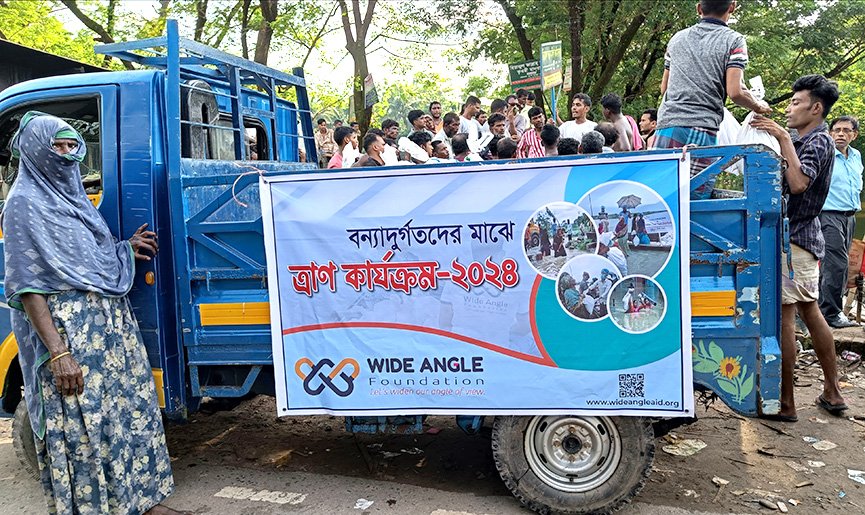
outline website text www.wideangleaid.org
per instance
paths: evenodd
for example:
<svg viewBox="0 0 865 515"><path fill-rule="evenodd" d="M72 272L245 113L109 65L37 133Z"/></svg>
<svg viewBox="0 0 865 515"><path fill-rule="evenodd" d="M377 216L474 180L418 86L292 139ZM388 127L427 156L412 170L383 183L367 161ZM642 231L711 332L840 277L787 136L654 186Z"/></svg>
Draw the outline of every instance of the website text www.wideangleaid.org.
<svg viewBox="0 0 865 515"><path fill-rule="evenodd" d="M680 407L680 401L655 399L616 399L612 400L604 399L598 399L592 400L586 399L586 405L592 407L655 407L672 408L676 409Z"/></svg>

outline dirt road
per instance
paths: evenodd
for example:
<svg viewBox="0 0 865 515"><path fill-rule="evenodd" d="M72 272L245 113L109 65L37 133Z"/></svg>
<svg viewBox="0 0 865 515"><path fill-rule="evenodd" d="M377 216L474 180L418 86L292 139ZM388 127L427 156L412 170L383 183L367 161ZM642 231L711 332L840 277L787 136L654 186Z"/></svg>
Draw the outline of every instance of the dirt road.
<svg viewBox="0 0 865 515"><path fill-rule="evenodd" d="M178 489L169 505L196 513L273 513L289 511L312 513L479 513L525 513L500 481L492 461L488 437L465 437L449 417L430 417L424 434L412 436L390 435L351 435L344 432L342 418L322 417L275 418L274 400L259 396L229 411L196 414L187 425L170 425L168 435ZM707 408L698 407L699 421L673 431L678 439L699 439L707 446L692 457L670 456L660 448L675 441L674 437L659 438L654 470L645 489L624 513L675 513L671 506L688 512L735 513L769 512L757 503L761 500L784 501L791 513L852 513L865 511L865 486L848 478L848 469L865 470L865 422L833 417L812 404L820 389L819 366L810 364L814 356L803 355L797 375L800 422L792 425L738 417L719 402ZM23 474L12 452L8 420L0 420L0 513L41 513L42 507L39 486ZM842 367L844 372L844 392L853 409L849 415L865 414L865 367ZM838 445L830 450L817 450L804 436ZM372 500L372 505L355 509L359 499ZM720 488L713 483L714 476L730 482Z"/></svg>

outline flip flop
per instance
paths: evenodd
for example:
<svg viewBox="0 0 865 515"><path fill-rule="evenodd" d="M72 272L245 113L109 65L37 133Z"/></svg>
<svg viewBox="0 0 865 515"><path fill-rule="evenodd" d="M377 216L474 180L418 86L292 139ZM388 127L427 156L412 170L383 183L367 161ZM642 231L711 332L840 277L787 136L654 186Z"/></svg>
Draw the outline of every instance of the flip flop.
<svg viewBox="0 0 865 515"><path fill-rule="evenodd" d="M825 400L821 394L815 401L818 406L831 414L835 416L841 416L843 411L847 410L848 406L845 403L834 405Z"/></svg>
<svg viewBox="0 0 865 515"><path fill-rule="evenodd" d="M798 421L798 416L796 415L770 414L764 414L759 417L766 420L782 422L790 423L794 423Z"/></svg>

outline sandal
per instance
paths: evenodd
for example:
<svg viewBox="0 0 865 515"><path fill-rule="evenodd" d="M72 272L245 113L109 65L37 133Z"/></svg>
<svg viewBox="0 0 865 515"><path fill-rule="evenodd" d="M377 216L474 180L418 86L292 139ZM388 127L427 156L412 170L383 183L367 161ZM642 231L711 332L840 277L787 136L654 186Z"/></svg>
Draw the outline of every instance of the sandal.
<svg viewBox="0 0 865 515"><path fill-rule="evenodd" d="M764 414L759 417L766 420L782 422L789 423L794 423L799 420L797 415L770 414Z"/></svg>
<svg viewBox="0 0 865 515"><path fill-rule="evenodd" d="M821 394L815 401L817 406L823 409L828 412L834 416L841 416L843 412L847 410L848 406L843 403L834 405L827 401Z"/></svg>

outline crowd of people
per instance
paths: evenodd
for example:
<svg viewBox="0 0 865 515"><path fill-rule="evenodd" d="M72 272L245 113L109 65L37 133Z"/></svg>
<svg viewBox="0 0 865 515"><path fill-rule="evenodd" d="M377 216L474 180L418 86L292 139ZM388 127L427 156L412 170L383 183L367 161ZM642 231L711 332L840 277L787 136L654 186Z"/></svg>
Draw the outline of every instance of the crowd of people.
<svg viewBox="0 0 865 515"><path fill-rule="evenodd" d="M558 291L560 300L569 313L583 320L592 320L607 317L608 309L606 304L608 292L619 279L618 275L607 269L602 269L600 277L594 276L586 271L582 272L580 281L567 272L563 272L558 281Z"/></svg>
<svg viewBox="0 0 865 515"><path fill-rule="evenodd" d="M399 137L399 121L385 119L380 129L369 129L358 150L357 133L337 127L331 136L325 120L320 120L317 136L323 167L380 166L391 164L527 158L575 154L589 154L716 145L727 99L754 114L751 126L779 140L780 154L787 164L783 171L784 192L788 199L791 251L782 255L782 382L781 409L773 418L789 422L797 420L793 391L793 369L796 359L795 320L797 313L807 326L825 376L823 393L815 400L818 406L836 415L848 409L839 388L834 343L830 328L854 325L842 315L842 297L846 284L846 265L863 183L861 154L849 145L859 134L858 120L851 116L839 116L827 126L826 120L840 94L837 84L820 75L803 75L792 86L792 98L786 110L786 128L771 119L772 107L745 87L744 75L749 59L745 37L726 24L737 7L736 0L700 0L696 7L701 21L676 33L667 44L661 86L662 100L658 109L642 112L639 121L624 113L621 96L611 92L600 99L604 121L595 122L587 117L594 100L585 93L574 93L570 107L572 119L560 124L547 118L542 108L534 105L531 92L523 90L491 102L487 113L476 96L468 96L460 113L442 113L441 102L431 102L428 113L416 109L406 116L411 127L406 137ZM604 253L626 252L626 245L613 245L610 237L600 242ZM692 199L709 199L714 183L710 181L692 194ZM711 162L698 159L692 160L692 175L706 168Z"/></svg>
<svg viewBox="0 0 865 515"><path fill-rule="evenodd" d="M491 101L488 112L482 108L482 101L476 96L467 97L460 112L443 113L440 101L432 101L427 112L417 109L406 113L407 130L402 137L400 122L393 119L384 119L379 128L370 128L361 140L355 123L345 126L341 120L334 120L330 128L326 119L318 119L315 139L320 168L337 168L493 160L500 160L582 154L597 154L646 149L654 144L658 110L648 109L641 114L639 121L622 113L622 98L613 92L600 99L605 120L597 123L587 118L593 102L585 92L574 95L571 107L572 120L557 123L534 103L534 93L519 88L513 95Z"/></svg>

